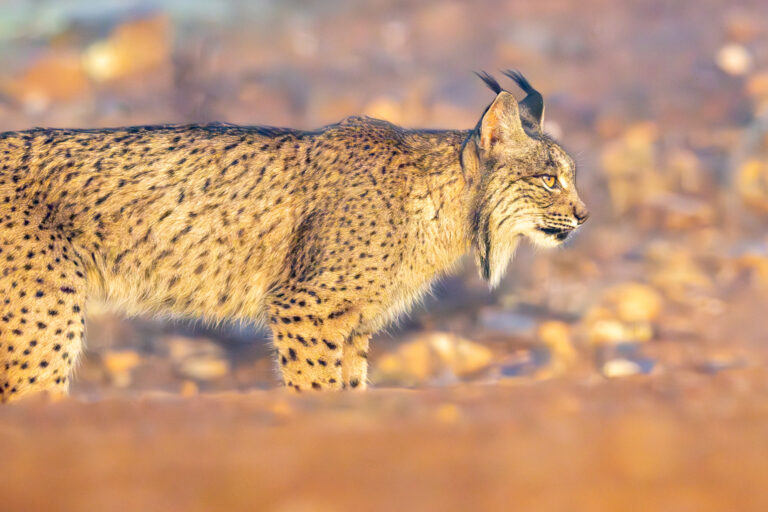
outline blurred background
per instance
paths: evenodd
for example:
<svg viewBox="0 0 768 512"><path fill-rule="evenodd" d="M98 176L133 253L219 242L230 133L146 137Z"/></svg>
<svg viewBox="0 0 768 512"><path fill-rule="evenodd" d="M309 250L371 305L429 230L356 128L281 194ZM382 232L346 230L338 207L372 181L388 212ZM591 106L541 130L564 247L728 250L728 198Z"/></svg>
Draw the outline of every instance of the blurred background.
<svg viewBox="0 0 768 512"><path fill-rule="evenodd" d="M223 122L315 128L353 114L366 114L409 127L471 129L493 96L471 71L517 68L544 94L547 105L546 128L578 160L578 186L593 216L564 249L541 253L522 247L500 288L490 293L468 257L459 274L440 280L429 299L401 322L373 339L371 378L375 388L445 389L449 397L466 389L511 389L515 402L533 410L547 403L572 420L593 392L607 400L588 422L599 440L601 414L619 404L661 400L657 414L673 423L667 432L641 422L637 433L662 432L665 450L686 437L675 413L715 403L719 411L766 412L766 404L739 409L749 397L765 396L768 349L764 315L768 304L768 3L762 0L632 0L442 1L156 0L5 0L0 3L0 130L21 130L37 126L86 128L155 123ZM274 388L278 381L266 332L253 325L208 326L195 321L127 319L93 304L87 324L88 350L73 385L73 395L87 402L108 398L226 396L230 393ZM462 407L480 407L477 418L508 417L480 398L472 406L439 401L428 421L452 423L473 416ZM422 410L419 397L379 411ZM268 402L277 417L296 414L295 405ZM764 440L755 453L743 446L745 458L768 454ZM554 390L547 400L530 396L534 389ZM732 475L731 460L718 458L723 474ZM654 436L638 451L659 447ZM754 470L749 478L766 480L764 471ZM634 438L633 423L627 423L627 439ZM703 500L697 510L722 502ZM645 461L648 475L659 468Z"/></svg>

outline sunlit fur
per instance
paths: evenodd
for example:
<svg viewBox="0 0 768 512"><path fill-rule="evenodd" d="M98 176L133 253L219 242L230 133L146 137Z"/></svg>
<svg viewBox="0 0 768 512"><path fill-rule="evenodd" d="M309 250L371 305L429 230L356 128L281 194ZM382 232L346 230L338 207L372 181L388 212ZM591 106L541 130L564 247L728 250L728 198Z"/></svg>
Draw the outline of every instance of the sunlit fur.
<svg viewBox="0 0 768 512"><path fill-rule="evenodd" d="M0 134L0 293L4 298L0 311L0 402L41 390L67 391L71 370L83 348L85 304L94 299L105 299L130 314L173 315L218 320L264 321L269 325L284 383L295 390L365 388L369 337L412 307L426 293L436 278L454 269L464 254L475 248L482 277L497 285L521 235L543 246L557 245L587 214L575 190L573 161L540 131L540 108L526 109L522 118L515 98L496 84L497 95L474 130L407 130L377 119L353 117L315 131L221 125L157 126L94 130L40 129ZM549 191L539 176L556 175L560 184Z"/></svg>

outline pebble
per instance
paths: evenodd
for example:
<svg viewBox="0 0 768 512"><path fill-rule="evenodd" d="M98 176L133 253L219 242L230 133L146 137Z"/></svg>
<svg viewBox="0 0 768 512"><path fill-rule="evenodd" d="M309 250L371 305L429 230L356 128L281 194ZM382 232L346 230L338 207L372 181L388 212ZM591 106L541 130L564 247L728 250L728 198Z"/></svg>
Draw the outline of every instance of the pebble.
<svg viewBox="0 0 768 512"><path fill-rule="evenodd" d="M752 69L754 62L752 55L746 47L736 43L730 43L721 47L718 51L715 58L716 63L721 70L730 75L745 75Z"/></svg>

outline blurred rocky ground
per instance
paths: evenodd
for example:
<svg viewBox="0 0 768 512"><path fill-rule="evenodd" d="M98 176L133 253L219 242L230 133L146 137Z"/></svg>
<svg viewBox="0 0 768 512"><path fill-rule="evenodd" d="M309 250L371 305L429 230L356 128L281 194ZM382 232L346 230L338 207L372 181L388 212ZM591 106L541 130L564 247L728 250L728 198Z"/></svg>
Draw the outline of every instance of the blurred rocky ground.
<svg viewBox="0 0 768 512"><path fill-rule="evenodd" d="M372 357L373 384L414 387L455 385L462 382L515 384L534 380L652 378L672 373L751 375L768 357L763 315L768 298L768 5L761 1L664 1L508 2L494 0L405 2L334 0L313 4L295 1L143 1L13 0L0 3L0 130L38 126L91 127L152 123L217 121L313 128L359 112L411 127L470 128L492 98L471 71L521 68L547 99L546 129L577 157L581 194L594 213L589 222L565 249L547 253L521 249L500 289L489 293L468 259L461 272L436 284L434 295L399 325L376 337ZM91 398L149 393L193 393L273 387L276 380L266 333L254 325L208 326L195 321L129 320L93 304L87 323L89 349L74 385L74 395Z"/></svg>

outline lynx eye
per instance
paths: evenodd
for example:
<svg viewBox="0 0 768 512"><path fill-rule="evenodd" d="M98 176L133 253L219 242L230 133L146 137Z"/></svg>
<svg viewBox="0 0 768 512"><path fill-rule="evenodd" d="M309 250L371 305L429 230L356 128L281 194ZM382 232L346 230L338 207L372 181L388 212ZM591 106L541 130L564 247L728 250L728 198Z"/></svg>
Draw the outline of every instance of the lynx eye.
<svg viewBox="0 0 768 512"><path fill-rule="evenodd" d="M545 176L541 176L541 179L547 189L554 189L557 183L557 179L555 176L549 175L543 175Z"/></svg>

